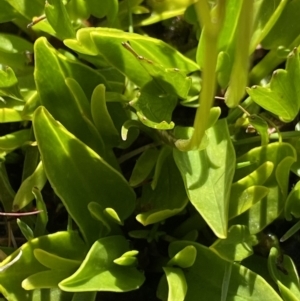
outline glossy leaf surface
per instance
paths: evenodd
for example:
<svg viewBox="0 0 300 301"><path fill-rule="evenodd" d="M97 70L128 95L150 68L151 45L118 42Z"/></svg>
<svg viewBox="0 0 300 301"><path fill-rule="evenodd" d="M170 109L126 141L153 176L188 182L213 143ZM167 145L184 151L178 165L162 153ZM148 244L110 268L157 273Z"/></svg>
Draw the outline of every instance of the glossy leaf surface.
<svg viewBox="0 0 300 301"><path fill-rule="evenodd" d="M246 212L231 221L234 223L243 224L248 226L251 234L259 232L280 215L283 209L285 200L287 196L288 183L289 173L291 166L296 159L296 153L294 148L288 143L271 143L266 146L258 147L252 149L242 156L237 159L237 162L250 162L251 164L245 167L236 170L235 179L239 179L248 175L256 169L262 164L268 161L273 163L274 168L271 174L263 185L269 189L267 196L255 204Z"/></svg>
<svg viewBox="0 0 300 301"><path fill-rule="evenodd" d="M112 236L100 239L94 243L78 270L70 277L60 282L59 286L62 290L75 292L86 291L113 291L118 292L134 290L141 286L144 280L144 276L136 269L132 267L121 266L114 263L113 261L127 251L128 251L128 243L123 236Z"/></svg>
<svg viewBox="0 0 300 301"><path fill-rule="evenodd" d="M33 301L34 292L24 290L21 286L21 282L28 277L32 275L46 270L47 268L36 259L34 255L34 250L41 249L49 253L65 258L77 260L82 260L87 252L86 246L76 233L72 232L57 232L57 233L36 238L26 243L3 261L1 263L1 268L11 261L22 251L21 255L18 261L17 261L3 272L0 273L1 284L0 285L0 290L3 295L10 300L15 301L23 300L26 301ZM43 281L52 281L48 278L42 278ZM65 267L61 266L62 270Z"/></svg>
<svg viewBox="0 0 300 301"><path fill-rule="evenodd" d="M300 102L300 89L298 83L300 76L300 70L299 55L297 49L294 50L288 57L285 70L279 69L274 72L271 80L268 86L264 87L259 86L255 86L250 89L248 87L247 91L253 100L262 107L270 112L279 116L284 122L291 122L299 112Z"/></svg>
<svg viewBox="0 0 300 301"><path fill-rule="evenodd" d="M218 254L222 258L229 261L241 261L247 257L253 254L251 242L251 237L249 231L246 226L238 225L233 225L228 231L228 235L226 239L219 239L214 242L210 247L210 249Z"/></svg>
<svg viewBox="0 0 300 301"><path fill-rule="evenodd" d="M194 265L186 271L183 270L188 288L184 301L194 301L196 295L206 300L220 300L221 296L221 290L225 268L228 262L222 259L209 249L197 243L194 243L183 241L172 243L169 248L169 256L172 257L186 246L191 245L195 247L197 251L197 256ZM230 300L240 301L245 300L262 300L282 301L282 300L269 284L260 276L241 265L237 264L233 264L228 288L227 299ZM248 290L250 286L252 289Z"/></svg>
<svg viewBox="0 0 300 301"><path fill-rule="evenodd" d="M118 213L119 217L123 220L131 214L134 208L135 196L128 184L123 177L92 150L69 132L65 128L55 121L45 108L41 107L34 113L34 126L35 134L44 164L44 168L46 175L57 195L61 198L69 213L78 225L87 241L92 244L98 238L102 225L91 217L87 207L90 202L96 202L104 209L108 207L114 208ZM108 191L112 184L115 188ZM62 167L65 172L60 172ZM73 187L72 191L68 187Z"/></svg>
<svg viewBox="0 0 300 301"><path fill-rule="evenodd" d="M175 161L181 173L186 189L188 195L191 202L206 221L218 237L223 238L227 237L228 207L229 205L230 187L233 177L235 161L235 154L229 136L225 119L218 121L213 127L207 130L207 135L209 140L209 144L206 149L199 151L180 152L179 150L174 150L173 153Z"/></svg>

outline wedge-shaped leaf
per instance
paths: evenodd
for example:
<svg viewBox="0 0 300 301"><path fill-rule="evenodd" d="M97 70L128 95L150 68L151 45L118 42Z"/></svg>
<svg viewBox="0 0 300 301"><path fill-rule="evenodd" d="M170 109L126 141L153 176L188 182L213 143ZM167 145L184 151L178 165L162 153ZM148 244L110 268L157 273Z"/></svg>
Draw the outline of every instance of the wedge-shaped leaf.
<svg viewBox="0 0 300 301"><path fill-rule="evenodd" d="M171 155L169 155L165 160L161 168L161 171L159 176L159 180L154 190L152 189L151 184L144 185L141 200L141 213L136 216L136 219L145 226L151 224L157 223L177 214L184 209L188 202L188 200L182 179Z"/></svg>
<svg viewBox="0 0 300 301"><path fill-rule="evenodd" d="M74 38L75 36L75 31L70 20L66 9L63 3L63 1L59 0L50 0L46 2L45 8L45 12L47 19L47 20L52 27L56 33L56 36L61 40L69 38Z"/></svg>
<svg viewBox="0 0 300 301"><path fill-rule="evenodd" d="M91 244L99 237L100 230L103 226L96 220L92 219L88 209L89 202L97 202L103 209L108 208L112 208L115 210L122 221L132 213L135 205L135 194L121 174L120 174L110 166L90 148L79 140L58 123L53 118L45 108L41 107L36 110L34 115L33 122L35 134L40 152L42 156L43 166L48 179L57 195L61 198L69 213L78 225L85 239Z"/></svg>
<svg viewBox="0 0 300 301"><path fill-rule="evenodd" d="M279 116L280 119L285 122L291 122L295 118L299 111L300 105L300 89L299 85L300 75L300 66L298 50L295 48L293 52L288 57L285 70L279 69L274 72L269 85L265 87L255 86L247 89L247 92L256 103L268 111Z"/></svg>
<svg viewBox="0 0 300 301"><path fill-rule="evenodd" d="M300 184L299 180L295 186L294 186L292 190L289 194L286 201L285 206L285 216L287 220L292 220L292 215L297 218L300 218Z"/></svg>
<svg viewBox="0 0 300 301"><path fill-rule="evenodd" d="M272 173L263 185L265 187L269 190L268 194L258 202L252 205L250 209L237 217L231 220L231 224L243 224L248 226L251 234L259 233L263 229L281 214L287 195L290 169L292 164L296 161L296 152L292 145L288 143L271 143L266 146L258 147L252 149L242 156L238 158L237 162L249 162L252 164L236 170L235 175L235 180L238 180L250 174L265 162L272 162L274 166L273 172Z"/></svg>
<svg viewBox="0 0 300 301"><path fill-rule="evenodd" d="M29 204L34 198L34 194L32 192L33 188L36 187L41 191L45 184L46 184L47 178L45 174L42 162L40 162L33 174L26 179L22 182L21 186L17 192L13 203L13 207L14 211L17 211L23 208Z"/></svg>
<svg viewBox="0 0 300 301"><path fill-rule="evenodd" d="M3 70L2 71L0 67L0 96L7 96L13 98L17 100L22 100L22 97L20 93L18 85L18 81L12 69L8 67Z"/></svg>
<svg viewBox="0 0 300 301"><path fill-rule="evenodd" d="M49 112L70 131L85 143L91 147L102 156L105 156L106 151L103 142L96 129L91 122L83 113L84 112L83 103L81 98L75 98L68 87L65 82L66 78L58 59L56 51L48 44L45 38L39 38L35 44L35 50L36 66L34 75L41 104L46 107Z"/></svg>
<svg viewBox="0 0 300 301"><path fill-rule="evenodd" d="M253 205L267 195L270 190L266 187L262 186L268 179L271 175L273 171L274 167L273 163L267 161L250 174L236 182L232 184L231 189L230 197L229 214L229 219L241 214L247 210Z"/></svg>
<svg viewBox="0 0 300 301"><path fill-rule="evenodd" d="M34 255L34 250L40 249L50 254L71 260L82 261L87 251L87 247L76 232L58 232L57 233L36 238L22 245L22 247L17 250L0 263L0 269L14 260L21 253L19 259L6 269L0 273L0 291L8 300L17 301L21 300L28 301L32 301L35 293L32 291L26 291L21 286L22 281L34 274L48 270L48 269L38 261ZM51 278L43 278L44 283L52 282ZM74 270L69 272L69 276Z"/></svg>
<svg viewBox="0 0 300 301"><path fill-rule="evenodd" d="M206 221L211 228L218 237L223 238L227 237L228 208L229 204L230 188L233 178L235 163L235 155L228 131L226 120L222 119L217 122L214 126L207 130L207 134L209 143L206 149L199 151L193 151L183 152L174 149L173 153L175 161L181 173L186 189L188 195L191 202Z"/></svg>
<svg viewBox="0 0 300 301"><path fill-rule="evenodd" d="M284 301L296 301L300 299L300 289L299 278L296 266L290 257L286 255L281 254L274 246L270 252L268 260L268 267L270 275L277 284Z"/></svg>
<svg viewBox="0 0 300 301"><path fill-rule="evenodd" d="M210 247L210 249L218 254L222 258L229 261L241 261L249 256L253 254L252 246L251 241L251 236L247 227L242 225L233 225L228 231L228 235L226 239L219 239L214 242Z"/></svg>
<svg viewBox="0 0 300 301"><path fill-rule="evenodd" d="M187 74L199 69L198 65L194 62L185 57L167 44L159 40L136 34L123 32L119 30L103 28L99 28L95 29L80 29L76 35L76 40L67 39L64 42L67 46L76 51L91 56L97 56L101 60L105 59L110 65L116 68L122 73L126 75L130 80L142 88L147 83L152 80L152 77L146 69L140 64L139 60L122 46L122 43L129 41L131 46L137 54L166 68L177 68Z"/></svg>
<svg viewBox="0 0 300 301"><path fill-rule="evenodd" d="M222 290L222 286L225 268L228 262L217 255L210 249L199 244L185 241L178 241L170 244L169 249L169 256L172 257L181 250L186 247L191 245L195 247L197 251L197 256L193 266L186 270L183 269L188 289L184 301L194 301L196 296L201 296L201 299L206 300L221 300ZM283 301L274 290L262 277L243 266L238 264L233 264L232 267L230 280L228 285L227 300L245 301L250 300L259 301L263 300L268 301ZM166 298L161 300L167 300Z"/></svg>
<svg viewBox="0 0 300 301"><path fill-rule="evenodd" d="M68 278L60 282L59 286L62 290L74 292L93 291L107 291L122 292L134 290L140 287L144 281L144 277L143 274L133 267L121 266L114 263L114 260L120 257L121 255L129 250L129 242L122 236L110 236L97 240L93 245L78 270Z"/></svg>
<svg viewBox="0 0 300 301"><path fill-rule="evenodd" d="M31 139L31 131L27 129L25 129L0 137L0 156L4 156L8 153L9 153L18 148L19 148L25 144L29 144Z"/></svg>

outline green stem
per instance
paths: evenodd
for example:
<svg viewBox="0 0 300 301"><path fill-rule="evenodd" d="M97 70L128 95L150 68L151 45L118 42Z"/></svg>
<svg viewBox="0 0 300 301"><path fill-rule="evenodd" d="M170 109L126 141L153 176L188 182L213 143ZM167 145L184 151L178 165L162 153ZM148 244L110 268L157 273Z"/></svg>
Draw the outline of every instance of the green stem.
<svg viewBox="0 0 300 301"><path fill-rule="evenodd" d="M208 125L210 110L213 104L215 92L216 80L216 68L218 53L217 46L219 33L224 19L225 5L225 0L220 0L217 7L217 22L211 19L208 3L206 0L199 0L195 5L198 21L202 25L203 29L202 33L205 42L203 70L202 83L202 90L199 96L199 102L200 106L197 110L194 125L195 130L190 140L179 140L175 143L177 148L183 151L194 149L198 149L200 145Z"/></svg>

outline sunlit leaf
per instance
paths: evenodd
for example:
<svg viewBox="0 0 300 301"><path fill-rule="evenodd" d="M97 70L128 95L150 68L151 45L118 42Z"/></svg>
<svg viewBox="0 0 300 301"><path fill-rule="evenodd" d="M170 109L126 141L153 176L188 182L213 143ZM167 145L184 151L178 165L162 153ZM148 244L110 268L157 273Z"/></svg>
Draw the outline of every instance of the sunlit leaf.
<svg viewBox="0 0 300 301"><path fill-rule="evenodd" d="M145 280L143 274L133 267L120 266L114 263L114 260L119 257L128 250L128 241L122 236L111 236L97 240L93 245L78 270L68 278L59 283L59 287L66 291L80 292L83 291L108 291L123 292L133 290L139 288Z"/></svg>
<svg viewBox="0 0 300 301"><path fill-rule="evenodd" d="M61 198L69 213L78 225L87 241L91 243L98 239L102 226L97 220L91 219L87 206L91 202L96 202L104 209L110 207L115 209L122 221L132 213L135 201L135 196L129 185L121 175L109 165L91 149L80 141L57 122L52 117L45 108L41 107L35 113L33 121L35 134L42 157L45 172L56 194ZM112 185L115 189L106 189Z"/></svg>
<svg viewBox="0 0 300 301"><path fill-rule="evenodd" d="M300 70L299 55L297 49L294 50L288 57L285 70L279 69L274 72L271 81L267 87L256 86L246 89L248 93L255 102L268 111L279 116L279 118L285 122L291 122L299 112L300 104L300 89L298 84L300 77Z"/></svg>
<svg viewBox="0 0 300 301"><path fill-rule="evenodd" d="M230 187L233 177L235 161L235 155L233 147L230 140L225 119L221 119L214 126L207 130L207 134L209 143L206 149L199 151L182 152L178 150L173 151L175 161L181 173L186 189L188 195L191 202L206 221L218 237L223 238L227 237L228 207L229 205Z"/></svg>

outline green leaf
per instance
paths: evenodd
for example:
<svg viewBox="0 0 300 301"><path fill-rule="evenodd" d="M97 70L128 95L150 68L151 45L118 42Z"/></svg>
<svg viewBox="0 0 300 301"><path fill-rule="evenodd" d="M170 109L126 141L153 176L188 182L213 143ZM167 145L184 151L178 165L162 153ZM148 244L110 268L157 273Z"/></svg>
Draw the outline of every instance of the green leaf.
<svg viewBox="0 0 300 301"><path fill-rule="evenodd" d="M292 215L297 218L300 218L300 181L298 181L289 194L285 203L285 206L284 210L285 214L285 218L290 221L291 219L292 221Z"/></svg>
<svg viewBox="0 0 300 301"><path fill-rule="evenodd" d="M18 81L13 71L10 67L8 67L3 70L2 71L0 67L0 96L7 96L17 100L21 100L22 102L22 97L20 93L18 85Z"/></svg>
<svg viewBox="0 0 300 301"><path fill-rule="evenodd" d="M295 118L299 111L300 105L300 89L298 83L300 76L300 67L298 50L295 48L293 52L289 54L287 61L285 70L279 69L274 72L269 85L265 87L256 86L246 89L248 93L255 102L266 110L274 114L278 115L281 120L285 122L291 122Z"/></svg>
<svg viewBox="0 0 300 301"><path fill-rule="evenodd" d="M156 148L148 148L143 152L137 160L132 172L129 182L130 186L134 187L137 186L147 179L147 178L153 169L157 160L159 152Z"/></svg>
<svg viewBox="0 0 300 301"><path fill-rule="evenodd" d="M141 200L141 213L136 216L136 219L145 226L151 224L157 223L177 214L187 205L188 201L182 180L179 172L171 155L169 155L165 160L160 172L159 179L155 188L153 189L150 184L144 185Z"/></svg>
<svg viewBox="0 0 300 301"><path fill-rule="evenodd" d="M208 248L196 243L184 241L170 243L169 250L169 255L171 258L181 250L188 246L194 246L197 252L197 256L193 266L186 270L182 270L185 277L188 289L184 301L194 301L196 296L201 296L201 299L206 300L221 300L222 290L222 286L225 268L228 263L229 262L221 258ZM237 264L233 264L232 267L230 280L228 286L227 300L247 300L262 301L283 301L274 290L262 277L241 265Z"/></svg>
<svg viewBox="0 0 300 301"><path fill-rule="evenodd" d="M262 47L268 49L272 49L276 48L280 46L284 46L285 48L289 48L291 43L299 36L300 25L295 19L298 14L300 10L300 3L297 1L279 1L282 2L287 2L284 6L282 11L275 24L270 31L267 36L263 39L262 43Z"/></svg>
<svg viewBox="0 0 300 301"><path fill-rule="evenodd" d="M45 172L55 192L61 199L69 213L78 225L85 239L91 244L98 238L102 225L97 221L91 218L87 207L90 202L97 202L103 209L112 208L115 210L122 221L132 213L135 205L135 194L121 174L120 174L110 166L90 148L79 140L58 123L52 117L45 108L41 107L36 110L33 120L34 130L40 152L41 152ZM63 167L64 172L61 172Z"/></svg>
<svg viewBox="0 0 300 301"><path fill-rule="evenodd" d="M174 126L174 122L171 121L173 111L177 104L177 97L173 95L167 94L159 94L156 84L153 80L145 85L141 91L139 98L135 101L130 102L130 105L135 108L140 121L145 125L149 127L157 129L164 130L172 129Z"/></svg>
<svg viewBox="0 0 300 301"><path fill-rule="evenodd" d="M188 288L188 286L186 282L185 276L182 270L178 268L167 267L163 267L168 285L169 290L168 295L168 301L176 300L181 301L185 300L185 298ZM160 296L160 292L158 288L158 296Z"/></svg>
<svg viewBox="0 0 300 301"><path fill-rule="evenodd" d="M6 170L4 162L0 163L0 200L2 205L6 212L10 212L12 208L12 204L15 196L15 191L12 189Z"/></svg>
<svg viewBox="0 0 300 301"><path fill-rule="evenodd" d="M282 296L284 301L296 301L300 299L299 279L296 267L294 263L290 257L286 255L282 255L274 246L270 252L268 260L268 267L270 275L277 284Z"/></svg>
<svg viewBox="0 0 300 301"><path fill-rule="evenodd" d="M22 245L22 247L9 256L0 264L0 268L4 267L15 259L20 252L22 252L20 258L4 271L0 272L0 291L8 300L17 301L21 300L28 301L36 300L32 297L35 295L35 291L26 291L21 286L22 281L28 277L37 273L42 272L47 270L47 268L38 262L33 253L35 249L41 249L47 252L63 258L67 258L70 260L75 260L82 261L87 251L86 245L84 244L79 235L74 232L57 232L57 233L36 238ZM51 278L43 278L40 281L51 282Z"/></svg>
<svg viewBox="0 0 300 301"><path fill-rule="evenodd" d="M0 156L4 156L12 151L21 147L26 144L29 144L31 139L31 130L27 129L25 129L0 137Z"/></svg>
<svg viewBox="0 0 300 301"><path fill-rule="evenodd" d="M37 187L35 187L32 189L32 193L33 193L36 200L36 204L37 210L41 210L41 211L37 216L35 224L34 235L36 237L42 236L42 235L46 234L46 228L48 221L48 217L47 208L40 191Z"/></svg>
<svg viewBox="0 0 300 301"><path fill-rule="evenodd" d="M179 15L183 15L186 8L196 2L195 0L173 0L161 1L149 0L146 5L149 5L151 9L151 15L145 19L140 22L139 25L143 26L147 26L161 21L164 20L175 17Z"/></svg>
<svg viewBox="0 0 300 301"><path fill-rule="evenodd" d="M24 222L20 219L17 219L17 223L20 230L27 241L29 241L33 239L34 238L34 234L31 228Z"/></svg>
<svg viewBox="0 0 300 301"><path fill-rule="evenodd" d="M46 184L47 178L45 174L42 162L41 161L35 170L32 175L31 175L23 181L19 189L18 190L14 199L13 206L14 211L18 211L26 206L34 199L34 195L32 192L33 188L38 188L36 189L42 190L45 184Z"/></svg>
<svg viewBox="0 0 300 301"><path fill-rule="evenodd" d="M250 207L263 198L268 194L269 190L267 187L262 186L268 179L271 175L274 169L274 164L270 161L265 162L254 171L245 177L236 182L232 184L231 189L230 196L229 215L229 219L230 219L241 214L250 208Z"/></svg>
<svg viewBox="0 0 300 301"><path fill-rule="evenodd" d="M0 18L0 23L8 22L13 20L16 15L16 13L12 6L7 2L5 1L3 1L1 5Z"/></svg>
<svg viewBox="0 0 300 301"><path fill-rule="evenodd" d="M206 149L199 151L192 151L184 152L174 149L173 153L175 161L181 173L186 189L188 195L191 202L202 216L217 236L224 239L227 235L228 210L230 193L230 186L233 178L235 162L235 155L228 131L227 124L225 119L220 119L214 126L207 130L207 135L209 140L209 144Z"/></svg>
<svg viewBox="0 0 300 301"><path fill-rule="evenodd" d="M167 265L170 266L174 265L178 266L182 268L188 268L192 267L196 259L197 253L197 251L195 247L193 246L187 246L176 254L168 263Z"/></svg>
<svg viewBox="0 0 300 301"><path fill-rule="evenodd" d="M111 236L97 240L93 245L79 268L73 275L59 283L60 288L65 291L79 292L86 291L108 291L121 292L130 291L139 288L145 280L143 274L136 269L132 267L121 266L114 263L114 260L119 257L129 249L127 240L122 236Z"/></svg>
<svg viewBox="0 0 300 301"><path fill-rule="evenodd" d="M96 129L90 121L82 115L82 103L76 99L74 97L65 82L66 77L62 69L57 56L57 52L48 44L45 38L41 38L36 41L35 46L36 68L34 74L41 104L46 107L49 112L71 132L105 158L110 149L105 149L104 144Z"/></svg>
<svg viewBox="0 0 300 301"><path fill-rule="evenodd" d="M251 49L250 53L252 53L254 50L261 42L271 31L281 15L286 5L290 1L285 1L277 0L273 1L273 5L270 5L270 2L267 0L257 1L254 5L254 21L252 38L251 43ZM278 41L278 31L276 31L277 35L276 36L276 41ZM281 22L281 29L283 25ZM279 45L283 45L280 42ZM273 39L272 43L275 42Z"/></svg>
<svg viewBox="0 0 300 301"><path fill-rule="evenodd" d="M41 264L50 269L55 269L59 270L63 267L67 269L77 269L82 261L65 258L64 258L48 252L42 249L38 248L35 248L33 252L35 257Z"/></svg>
<svg viewBox="0 0 300 301"><path fill-rule="evenodd" d="M246 226L240 225L233 225L228 231L228 235L226 239L217 239L210 247L211 250L215 252L222 258L229 261L241 261L249 256L253 254L252 246L251 242L251 238L249 230Z"/></svg>
<svg viewBox="0 0 300 301"><path fill-rule="evenodd" d="M230 221L233 224L240 224L247 225L251 234L258 233L279 216L283 210L285 201L287 196L289 176L291 166L296 159L296 152L292 145L288 143L271 143L266 146L258 147L252 149L242 156L238 158L237 162L249 162L252 164L236 170L235 175L235 180L238 180L250 174L265 162L272 162L274 166L272 173L263 185L269 190L269 193L261 200L255 204L247 211Z"/></svg>
<svg viewBox="0 0 300 301"><path fill-rule="evenodd" d="M141 65L149 74L152 78L153 82L160 91L160 94L164 92L168 94L175 95L183 99L186 99L191 85L191 78L187 77L185 73L176 68L168 68L166 69L155 62L144 57L135 52L135 51L129 43L130 42L122 42L123 47L135 56Z"/></svg>
<svg viewBox="0 0 300 301"><path fill-rule="evenodd" d="M56 34L57 37L62 40L69 38L75 38L75 33L74 29L70 20L66 9L64 5L62 0L50 0L46 2L45 7L45 14L47 18L47 20L54 30Z"/></svg>
<svg viewBox="0 0 300 301"><path fill-rule="evenodd" d="M19 15L25 18L29 21L34 17L42 15L44 10L44 1L38 0L33 0L29 8L26 4L26 0L14 1L16 0L5 0L5 2L9 3Z"/></svg>
<svg viewBox="0 0 300 301"><path fill-rule="evenodd" d="M103 0L100 2L96 0L88 0L87 4L92 15L93 15L99 18L103 18L106 16L110 24L111 23L112 23L116 17L118 12L118 5L119 5L118 1L114 0Z"/></svg>
<svg viewBox="0 0 300 301"><path fill-rule="evenodd" d="M67 39L64 42L68 47L80 53L95 56L101 60L105 59L110 65L118 69L122 74L126 75L129 79L140 87L145 86L152 78L147 70L140 64L139 60L122 46L123 42L129 41L132 48L140 55L166 68L177 68L187 74L199 69L198 65L194 62L185 57L173 48L160 40L136 34L123 32L119 30L103 28L91 29L80 29L76 35L76 40Z"/></svg>
<svg viewBox="0 0 300 301"><path fill-rule="evenodd" d="M104 141L107 144L114 146L118 145L120 140L120 135L116 129L112 119L108 111L106 103L105 94L105 87L102 83L94 89L91 100L91 113L93 121L96 127Z"/></svg>
<svg viewBox="0 0 300 301"><path fill-rule="evenodd" d="M3 103L0 99L0 123L16 122L23 121L23 116L22 111L24 107L24 103L17 100L12 99L8 101Z"/></svg>

